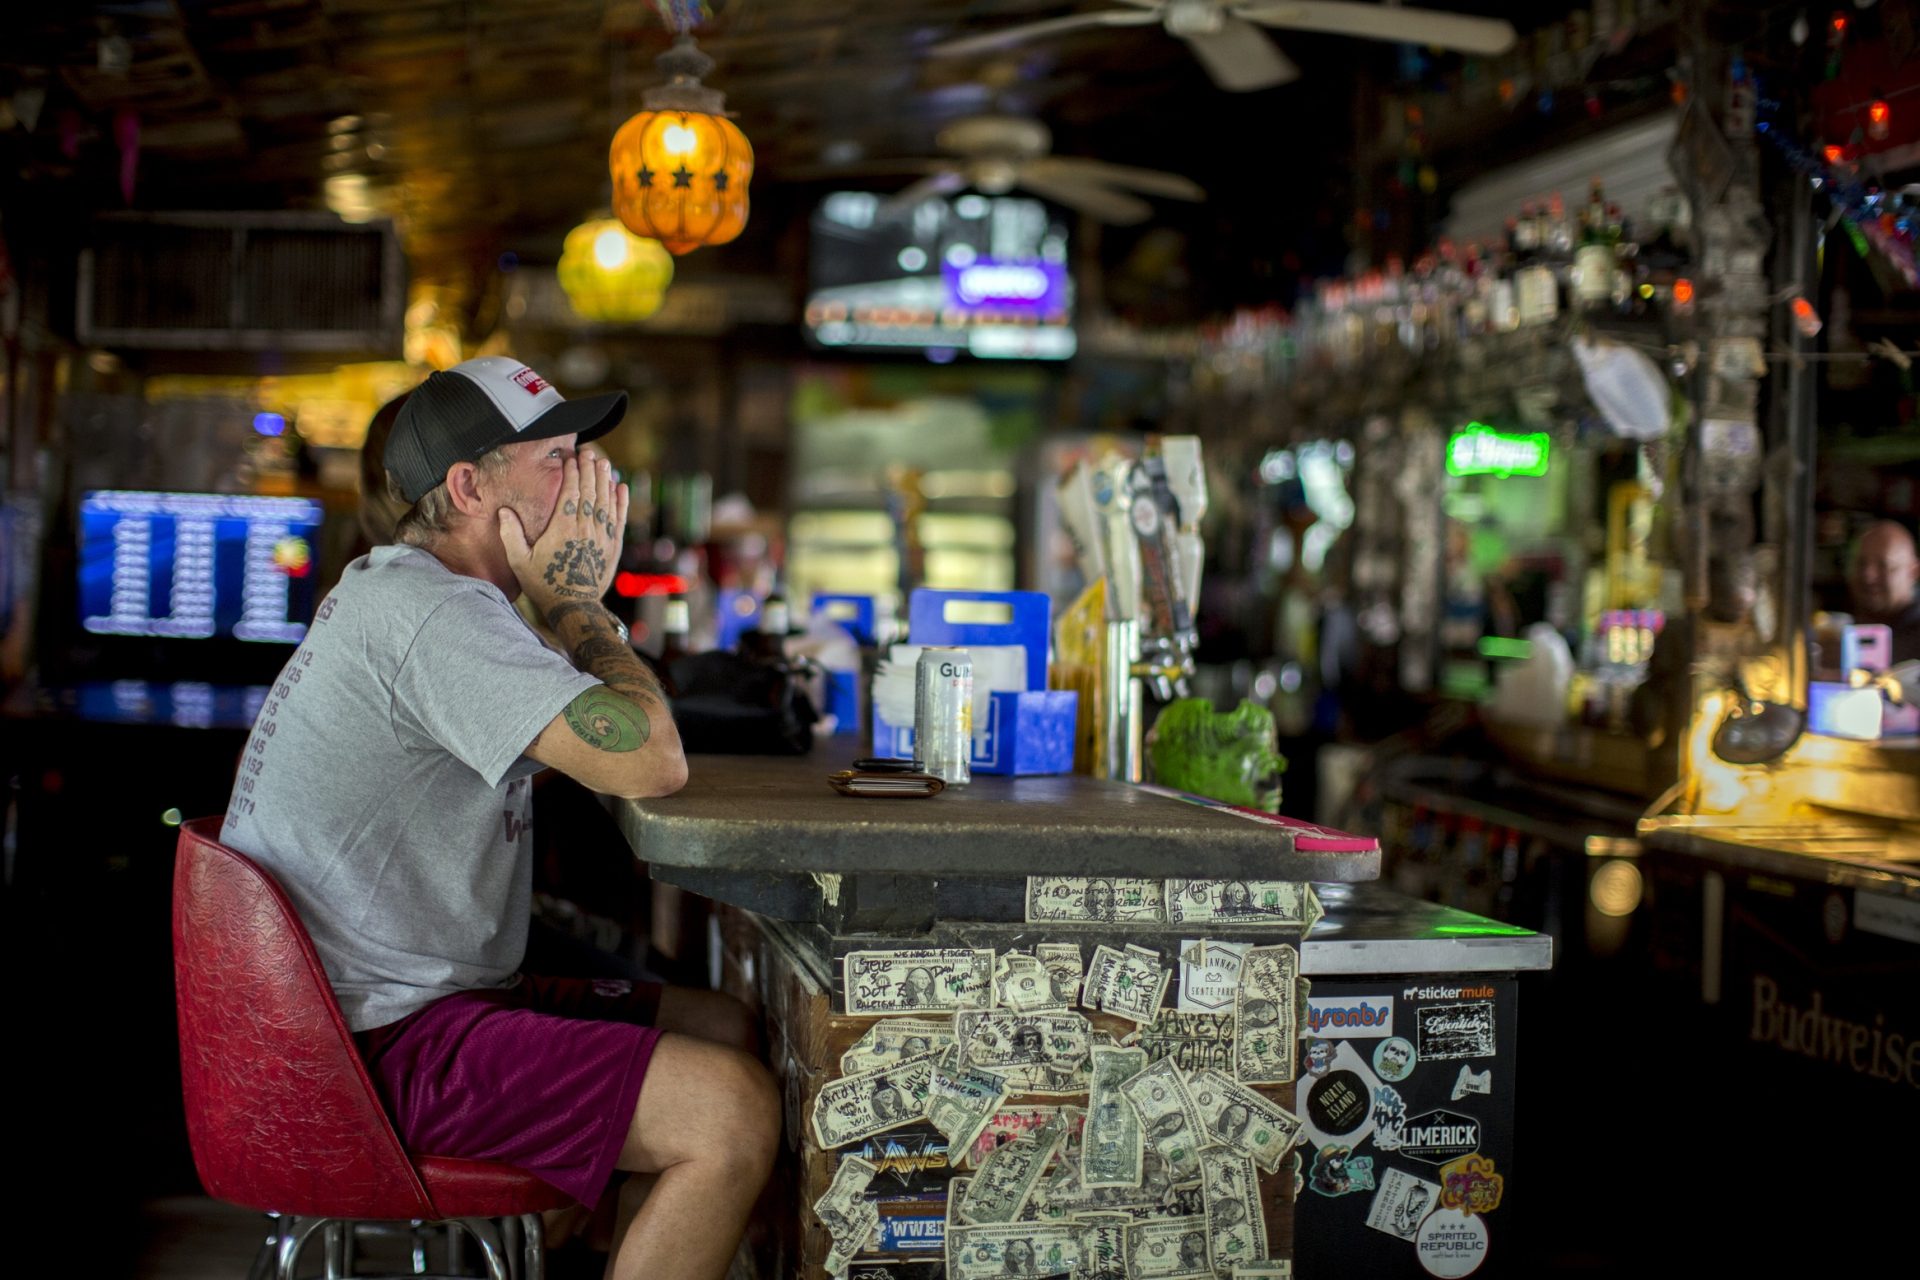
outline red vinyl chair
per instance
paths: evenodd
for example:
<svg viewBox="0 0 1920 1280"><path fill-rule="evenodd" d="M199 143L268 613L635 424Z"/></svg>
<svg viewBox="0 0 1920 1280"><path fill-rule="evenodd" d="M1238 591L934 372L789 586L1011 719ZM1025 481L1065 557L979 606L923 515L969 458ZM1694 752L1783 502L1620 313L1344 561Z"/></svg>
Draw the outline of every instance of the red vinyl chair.
<svg viewBox="0 0 1920 1280"><path fill-rule="evenodd" d="M280 1280L292 1280L301 1252L317 1231L323 1235L329 1277L347 1272L355 1224L368 1221L443 1223L477 1240L492 1280L539 1280L544 1268L540 1212L567 1207L572 1199L530 1174L502 1163L408 1154L390 1123L335 1001L327 975L291 903L271 876L249 858L217 842L221 818L184 824L178 841L172 925L185 1110L194 1163L210 1196L269 1213L275 1224L254 1273L264 1274L269 1256ZM424 1254L416 1243L413 1269L424 1270Z"/></svg>

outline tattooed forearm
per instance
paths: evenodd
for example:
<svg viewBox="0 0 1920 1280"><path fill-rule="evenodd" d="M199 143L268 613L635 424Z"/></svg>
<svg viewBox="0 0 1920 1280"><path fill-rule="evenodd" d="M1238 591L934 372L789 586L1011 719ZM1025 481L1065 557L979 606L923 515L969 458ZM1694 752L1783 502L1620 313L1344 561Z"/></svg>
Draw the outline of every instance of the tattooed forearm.
<svg viewBox="0 0 1920 1280"><path fill-rule="evenodd" d="M582 692L562 710L566 722L579 738L590 746L609 752L629 752L644 746L651 735L651 724L646 711L629 698L617 695L602 685Z"/></svg>
<svg viewBox="0 0 1920 1280"><path fill-rule="evenodd" d="M664 703L664 694L654 674L615 632L610 616L597 602L565 601L546 611L547 622L567 648L576 667L599 678L610 688L630 698L651 698Z"/></svg>

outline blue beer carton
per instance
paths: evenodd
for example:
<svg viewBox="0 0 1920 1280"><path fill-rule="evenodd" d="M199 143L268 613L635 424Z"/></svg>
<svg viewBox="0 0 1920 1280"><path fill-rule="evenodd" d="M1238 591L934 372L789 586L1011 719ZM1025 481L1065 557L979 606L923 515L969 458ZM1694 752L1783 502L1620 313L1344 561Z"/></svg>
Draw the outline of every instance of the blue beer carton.
<svg viewBox="0 0 1920 1280"><path fill-rule="evenodd" d="M989 646L1021 646L1026 652L1026 690L993 692L974 735L970 769L983 774L1032 775L1070 772L1073 766L1078 693L1046 689L1051 602L1043 592L942 591L922 588L912 592L909 601L909 641L915 645L976 647ZM913 758L913 726L888 724L876 706L873 712L874 754L887 757Z"/></svg>
<svg viewBox="0 0 1920 1280"><path fill-rule="evenodd" d="M875 644L876 602L873 595L822 593L813 596L811 610L814 617L823 616L845 629L860 646L871 646Z"/></svg>

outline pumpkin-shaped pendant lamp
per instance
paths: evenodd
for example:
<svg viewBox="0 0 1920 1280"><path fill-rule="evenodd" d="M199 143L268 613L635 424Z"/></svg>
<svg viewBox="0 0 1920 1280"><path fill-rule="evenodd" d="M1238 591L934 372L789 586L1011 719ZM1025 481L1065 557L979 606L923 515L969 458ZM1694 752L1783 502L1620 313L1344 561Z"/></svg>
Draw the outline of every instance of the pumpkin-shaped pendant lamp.
<svg viewBox="0 0 1920 1280"><path fill-rule="evenodd" d="M574 228L566 237L557 268L558 281L574 312L585 320L624 324L645 319L659 310L673 275L673 258L658 242L635 236L618 221L605 217L588 221Z"/></svg>
<svg viewBox="0 0 1920 1280"><path fill-rule="evenodd" d="M724 114L724 93L700 83L714 63L684 30L655 63L669 80L644 92L644 108L616 132L610 150L614 213L637 236L654 239L678 256L702 245L724 244L741 234L748 217L748 188L753 168L753 151L746 137Z"/></svg>

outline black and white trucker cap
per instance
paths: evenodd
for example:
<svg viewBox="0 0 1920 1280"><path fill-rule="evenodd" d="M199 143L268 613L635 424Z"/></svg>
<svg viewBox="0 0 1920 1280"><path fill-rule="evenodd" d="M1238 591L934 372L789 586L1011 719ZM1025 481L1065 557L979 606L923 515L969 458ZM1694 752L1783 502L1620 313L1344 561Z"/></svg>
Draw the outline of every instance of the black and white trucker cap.
<svg viewBox="0 0 1920 1280"><path fill-rule="evenodd" d="M609 432L623 419L629 399L624 390L569 402L534 370L512 358L488 355L433 373L409 395L395 422L385 450L384 465L408 502L415 502L443 482L449 469L460 461L473 461L502 444L576 434L582 444Z"/></svg>

